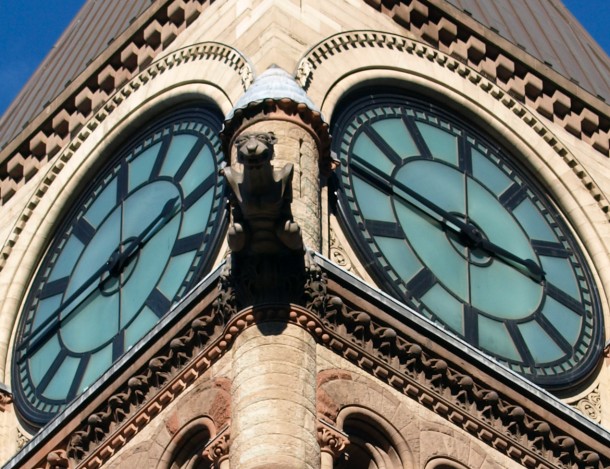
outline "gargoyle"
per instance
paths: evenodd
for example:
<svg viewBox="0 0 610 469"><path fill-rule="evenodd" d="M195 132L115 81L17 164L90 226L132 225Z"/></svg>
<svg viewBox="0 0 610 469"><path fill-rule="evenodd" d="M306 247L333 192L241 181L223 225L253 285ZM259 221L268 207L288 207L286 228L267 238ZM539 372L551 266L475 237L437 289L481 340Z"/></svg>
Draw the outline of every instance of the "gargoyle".
<svg viewBox="0 0 610 469"><path fill-rule="evenodd" d="M228 243L233 253L264 254L275 254L288 251L303 252L303 245L300 228L293 220L291 211L292 193L291 183L294 170L293 165L289 163L279 169L275 169L271 163L274 153L274 144L278 141L272 132L264 133L244 133L235 141L238 162L243 164L243 173L229 167L221 170L231 189L229 197L232 215L232 219L228 233Z"/></svg>

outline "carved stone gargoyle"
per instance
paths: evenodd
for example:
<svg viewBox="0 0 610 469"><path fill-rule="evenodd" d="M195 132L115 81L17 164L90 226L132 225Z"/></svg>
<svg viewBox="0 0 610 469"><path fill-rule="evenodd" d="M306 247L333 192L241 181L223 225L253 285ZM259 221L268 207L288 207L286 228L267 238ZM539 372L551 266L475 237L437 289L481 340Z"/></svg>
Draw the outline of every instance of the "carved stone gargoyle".
<svg viewBox="0 0 610 469"><path fill-rule="evenodd" d="M289 163L281 168L274 168L271 163L277 138L272 132L242 133L236 140L237 161L243 165L243 172L227 167L220 170L228 182L231 217L228 233L228 243L231 250L230 275L236 291L238 306L275 302L296 302L302 295L306 265L311 257L304 248L300 227L294 220L291 212L293 165Z"/></svg>
<svg viewBox="0 0 610 469"><path fill-rule="evenodd" d="M302 252L303 248L300 227L293 220L291 211L292 193L291 185L294 169L290 162L280 169L275 169L271 163L274 153L274 144L278 141L272 132L264 133L243 133L235 142L238 162L243 164L243 173L228 167L223 169L222 173L225 177L231 189L229 198L232 216L228 234L228 243L233 253L274 254L288 250Z"/></svg>

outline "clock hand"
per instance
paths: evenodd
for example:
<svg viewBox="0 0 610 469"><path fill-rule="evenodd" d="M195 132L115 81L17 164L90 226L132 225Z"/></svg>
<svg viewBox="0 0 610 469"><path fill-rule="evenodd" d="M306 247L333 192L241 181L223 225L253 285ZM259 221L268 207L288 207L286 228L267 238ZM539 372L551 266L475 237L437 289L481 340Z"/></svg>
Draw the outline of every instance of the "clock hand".
<svg viewBox="0 0 610 469"><path fill-rule="evenodd" d="M179 211L174 210L179 206L175 204L179 200L179 196L167 201L163 207L160 213L136 238L132 238L125 241L125 249L121 250L119 246L115 251L108 261L110 264L109 273L115 276L119 275L123 270L125 266L141 248L161 230Z"/></svg>
<svg viewBox="0 0 610 469"><path fill-rule="evenodd" d="M351 164L354 170L369 181L382 192L391 195L431 217L447 228L457 234L472 248L480 248L500 259L509 262L509 264L524 267L531 278L539 282L544 279L544 272L532 259L523 259L486 239L475 226L462 220L458 217L442 208L407 186L387 175L371 164L358 157L353 156L353 161L357 164ZM416 201L429 210L425 210L419 205L414 203L411 199Z"/></svg>
<svg viewBox="0 0 610 469"><path fill-rule="evenodd" d="M62 303L60 307L38 326L37 330L30 335L31 339L22 343L18 348L21 349L27 346L30 351L34 351L52 334L58 329L60 325L70 320L79 306L90 296L92 292L81 298L80 297L100 278L101 287L109 278L118 276L129 261L138 251L178 213L176 203L179 197L168 200L159 215L147 225L145 229L135 238L128 240L125 250L121 250L121 245L117 248L106 262L98 269ZM102 278L105 273L109 273L108 277Z"/></svg>

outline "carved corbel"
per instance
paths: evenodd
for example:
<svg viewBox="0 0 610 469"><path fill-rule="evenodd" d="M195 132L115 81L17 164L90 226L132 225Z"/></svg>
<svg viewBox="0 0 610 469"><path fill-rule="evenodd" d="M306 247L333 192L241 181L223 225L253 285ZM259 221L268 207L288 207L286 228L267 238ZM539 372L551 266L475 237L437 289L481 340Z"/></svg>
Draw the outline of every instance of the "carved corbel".
<svg viewBox="0 0 610 469"><path fill-rule="evenodd" d="M228 423L205 447L202 453L203 457L210 461L214 466L216 468L222 468L224 461L229 461L230 438L229 425Z"/></svg>
<svg viewBox="0 0 610 469"><path fill-rule="evenodd" d="M343 432L324 420L319 419L317 429L317 439L322 453L330 454L334 460L341 456L349 443L348 435Z"/></svg>

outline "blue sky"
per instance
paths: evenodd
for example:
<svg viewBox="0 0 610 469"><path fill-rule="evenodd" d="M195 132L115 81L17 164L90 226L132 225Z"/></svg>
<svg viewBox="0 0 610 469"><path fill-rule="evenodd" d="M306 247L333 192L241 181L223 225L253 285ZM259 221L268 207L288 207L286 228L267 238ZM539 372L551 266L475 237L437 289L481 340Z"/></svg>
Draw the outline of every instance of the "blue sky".
<svg viewBox="0 0 610 469"><path fill-rule="evenodd" d="M83 4L85 0L0 0L0 115L2 114L32 74ZM563 0L565 4L606 51L610 56L610 0ZM509 0L479 0L483 1L511 1Z"/></svg>

